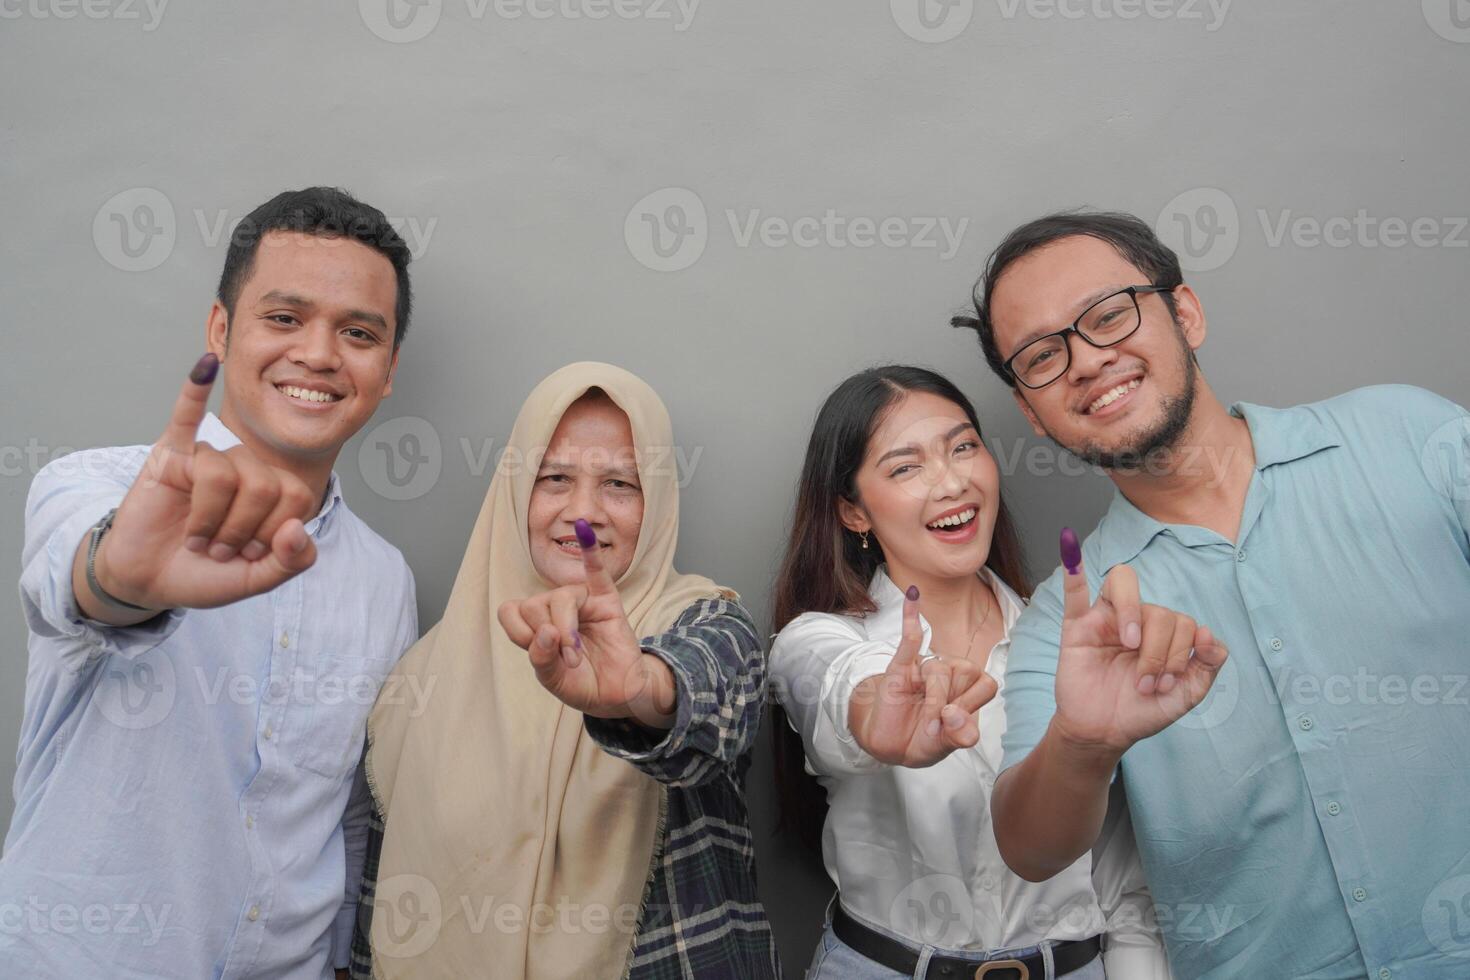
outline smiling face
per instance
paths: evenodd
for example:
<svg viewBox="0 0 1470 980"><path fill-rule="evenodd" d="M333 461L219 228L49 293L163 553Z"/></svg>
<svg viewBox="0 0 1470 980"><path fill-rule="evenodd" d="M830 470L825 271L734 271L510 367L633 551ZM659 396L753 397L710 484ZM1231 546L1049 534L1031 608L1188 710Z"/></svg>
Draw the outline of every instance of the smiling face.
<svg viewBox="0 0 1470 980"><path fill-rule="evenodd" d="M261 238L248 279L241 286L231 317L217 301L210 315L208 346L221 360L224 385L220 419L255 450L277 464L331 465L342 445L367 422L383 398L390 394L397 358L393 346L397 277L388 257L357 241L274 230Z"/></svg>
<svg viewBox="0 0 1470 980"><path fill-rule="evenodd" d="M605 565L616 583L628 569L634 557L643 518L644 502L629 418L605 395L599 392L584 395L567 409L554 433L536 477L530 499L528 541L533 565L540 576L556 588L585 581L580 548L575 535L574 521L584 518L596 533Z"/></svg>
<svg viewBox="0 0 1470 980"><path fill-rule="evenodd" d="M869 531L876 537L891 568L910 570L923 577L952 578L976 574L988 558L1000 501L998 468L964 410L954 402L929 392L915 391L899 396L870 438L855 481L858 500L838 504L843 524L855 532Z"/></svg>
<svg viewBox="0 0 1470 980"><path fill-rule="evenodd" d="M1067 373L1042 389L1016 388L1015 397L1038 435L1044 434L1086 462L1108 468L1135 467L1150 453L1173 446L1186 430L1193 415L1198 378L1192 354L1204 341L1205 321L1194 292L1182 285L1172 292L1179 311L1174 321L1162 294L1142 294L1137 297L1142 320L1137 331L1117 346L1100 349L1075 336L1067 336L1072 358ZM992 292L990 314L1000 355L1006 360L1032 340L1067 326L1100 298L1129 286L1146 285L1148 277L1105 242L1085 235L1059 240L1019 259L1004 271Z"/></svg>

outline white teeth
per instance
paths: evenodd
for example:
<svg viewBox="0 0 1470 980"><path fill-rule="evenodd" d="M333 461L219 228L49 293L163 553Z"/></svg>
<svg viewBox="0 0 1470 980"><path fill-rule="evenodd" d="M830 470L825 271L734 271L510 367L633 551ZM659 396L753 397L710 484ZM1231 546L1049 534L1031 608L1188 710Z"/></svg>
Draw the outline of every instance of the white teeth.
<svg viewBox="0 0 1470 980"><path fill-rule="evenodd" d="M340 396L336 396L326 392L322 392L288 385L278 385L278 389L290 397L311 402L330 402L339 400Z"/></svg>
<svg viewBox="0 0 1470 980"><path fill-rule="evenodd" d="M1088 408L1089 413L1094 412L1114 402L1130 391L1136 389L1141 384L1141 379L1135 379L1109 391L1092 403Z"/></svg>
<svg viewBox="0 0 1470 980"><path fill-rule="evenodd" d="M976 515L976 510L972 508L959 513L932 523L926 526L933 529L941 529L963 525L973 519Z"/></svg>

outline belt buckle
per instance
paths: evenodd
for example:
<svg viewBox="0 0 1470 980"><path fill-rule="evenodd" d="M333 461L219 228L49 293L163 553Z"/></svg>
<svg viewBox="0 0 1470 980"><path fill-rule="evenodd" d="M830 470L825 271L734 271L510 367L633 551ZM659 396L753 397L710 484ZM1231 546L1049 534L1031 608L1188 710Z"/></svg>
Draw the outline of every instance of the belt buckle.
<svg viewBox="0 0 1470 980"><path fill-rule="evenodd" d="M974 975L974 980L981 980L992 971L1011 969L1019 971L1019 976L1016 980L1030 980L1029 967L1022 960L1008 959L987 962L980 965Z"/></svg>

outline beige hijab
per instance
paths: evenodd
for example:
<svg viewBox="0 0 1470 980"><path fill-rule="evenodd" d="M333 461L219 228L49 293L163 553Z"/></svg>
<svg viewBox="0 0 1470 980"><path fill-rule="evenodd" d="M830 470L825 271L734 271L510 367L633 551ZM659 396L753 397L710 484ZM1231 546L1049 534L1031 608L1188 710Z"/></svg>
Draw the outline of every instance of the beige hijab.
<svg viewBox="0 0 1470 980"><path fill-rule="evenodd" d="M632 564L617 583L631 627L640 638L665 632L687 607L703 597L735 596L706 578L677 574L672 565L678 530L678 494L670 418L660 399L642 379L611 365L583 361L560 369L538 385L524 404L483 504L442 620L413 647L394 670L369 719L367 775L386 822L371 931L375 976L383 980L496 976L551 980L626 976L645 888L660 843L666 802L663 787L631 765L604 752L586 734L581 713L559 702L537 682L525 651L511 642L496 618L498 603L549 589L533 568L528 545L528 506L537 468L566 409L594 386L604 391L630 418L644 500L644 517Z"/></svg>

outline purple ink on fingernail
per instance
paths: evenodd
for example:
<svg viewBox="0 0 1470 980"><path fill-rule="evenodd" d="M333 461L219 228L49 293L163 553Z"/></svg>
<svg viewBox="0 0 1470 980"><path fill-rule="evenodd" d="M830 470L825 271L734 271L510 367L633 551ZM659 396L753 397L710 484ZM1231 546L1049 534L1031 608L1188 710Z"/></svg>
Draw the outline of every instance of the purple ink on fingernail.
<svg viewBox="0 0 1470 980"><path fill-rule="evenodd" d="M211 383L215 378L219 365L219 359L212 353L206 353L199 360L191 371L189 376L191 381L196 384L203 385Z"/></svg>
<svg viewBox="0 0 1470 980"><path fill-rule="evenodd" d="M582 638L579 631L575 630L573 631L574 643L574 647L577 651L581 651L583 647Z"/></svg>
<svg viewBox="0 0 1470 980"><path fill-rule="evenodd" d="M911 585L906 591L906 598L911 601L917 601L920 595L918 587L915 585Z"/></svg>
<svg viewBox="0 0 1470 980"><path fill-rule="evenodd" d="M584 549L589 550L596 547L597 543L596 534L585 519L579 519L574 522L575 532L580 545Z"/></svg>
<svg viewBox="0 0 1470 980"><path fill-rule="evenodd" d="M1060 543L1062 561L1069 575L1075 575L1079 574L1082 558L1080 542L1076 533L1071 527L1062 529Z"/></svg>

